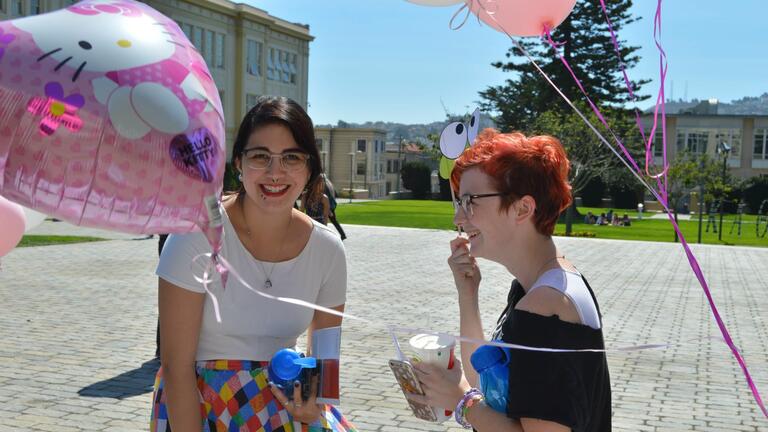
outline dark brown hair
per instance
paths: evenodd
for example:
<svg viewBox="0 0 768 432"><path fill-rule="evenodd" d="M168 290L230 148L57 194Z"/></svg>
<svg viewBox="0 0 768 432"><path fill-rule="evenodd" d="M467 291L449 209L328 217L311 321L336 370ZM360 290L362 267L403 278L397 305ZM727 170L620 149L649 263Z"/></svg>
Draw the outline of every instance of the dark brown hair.
<svg viewBox="0 0 768 432"><path fill-rule="evenodd" d="M255 106L246 114L240 125L233 147L231 161L232 167L236 166L236 162L240 159L250 137L254 131L261 127L272 124L277 124L285 126L290 130L295 141L302 150L310 156L309 162L310 172L309 179L304 189L310 194L310 198L314 199L314 195L317 188L316 183L322 181L320 175L322 171L320 155L315 140L314 127L311 119L303 108L293 100L285 97L267 96L261 96L256 102ZM238 191L238 195L245 193L242 184Z"/></svg>

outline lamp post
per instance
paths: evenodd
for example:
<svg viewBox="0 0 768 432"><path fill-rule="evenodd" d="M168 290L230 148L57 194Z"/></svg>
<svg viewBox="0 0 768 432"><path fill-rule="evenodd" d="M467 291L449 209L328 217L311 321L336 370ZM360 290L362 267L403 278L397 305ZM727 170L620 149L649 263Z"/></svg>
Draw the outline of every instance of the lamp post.
<svg viewBox="0 0 768 432"><path fill-rule="evenodd" d="M400 194L401 164L401 160L402 144L403 140L402 136L399 136L398 148L397 163L397 168L396 172L397 176L397 184L396 189L397 193L396 195L396 199L400 199Z"/></svg>
<svg viewBox="0 0 768 432"><path fill-rule="evenodd" d="M722 185L723 189L721 190L721 194L719 210L719 227L718 238L720 242L722 239L722 229L723 213L725 190L725 182L726 178L727 162L728 156L731 150L731 146L725 142L721 142L717 147L717 152L723 155Z"/></svg>
<svg viewBox="0 0 768 432"><path fill-rule="evenodd" d="M698 212L698 243L701 244L702 242L702 222L704 202L704 177L700 175L699 184ZM704 173L704 159L702 158L700 165L700 173Z"/></svg>
<svg viewBox="0 0 768 432"><path fill-rule="evenodd" d="M353 189L353 184L354 166L354 162L355 152L351 152L347 154L350 156L350 176L349 197L349 203L352 203Z"/></svg>

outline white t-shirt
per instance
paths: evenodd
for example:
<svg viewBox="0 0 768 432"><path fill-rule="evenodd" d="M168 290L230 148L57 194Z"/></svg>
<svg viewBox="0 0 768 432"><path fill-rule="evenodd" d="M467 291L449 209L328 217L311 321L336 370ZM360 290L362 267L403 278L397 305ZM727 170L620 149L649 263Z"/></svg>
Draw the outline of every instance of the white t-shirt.
<svg viewBox="0 0 768 432"><path fill-rule="evenodd" d="M307 329L313 317L314 310L262 297L251 291L230 274L224 290L217 274L213 274L209 288L218 300L222 321L217 323L211 297L206 295L196 357L197 361L219 359L268 361L278 349L295 347L297 338ZM222 255L252 287L276 296L296 298L328 307L338 306L346 302L347 275L345 250L340 238L325 226L314 221L314 226L307 244L296 258L278 263L259 262L244 248L225 212ZM204 287L194 276L202 277L206 258L200 258L193 264L193 259L198 255L210 252L210 246L203 233L195 233L168 236L156 272L159 277L182 288L199 293L205 293ZM262 289L270 270L272 286L269 290Z"/></svg>

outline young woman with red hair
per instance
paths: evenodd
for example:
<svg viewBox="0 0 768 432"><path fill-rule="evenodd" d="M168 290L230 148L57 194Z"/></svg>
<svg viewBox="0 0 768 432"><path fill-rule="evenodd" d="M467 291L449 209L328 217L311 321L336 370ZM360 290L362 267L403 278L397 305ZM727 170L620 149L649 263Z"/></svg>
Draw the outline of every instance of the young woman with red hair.
<svg viewBox="0 0 768 432"><path fill-rule="evenodd" d="M457 161L450 181L458 196L454 222L469 238L459 237L451 241L451 255L448 260L458 292L461 336L484 340L478 304L478 291L482 275L475 258L480 257L502 264L514 277L505 308L490 339L527 346L560 349L603 349L602 321L596 299L586 280L558 250L552 236L558 216L572 203L568 181L569 162L559 141L551 136L527 137L519 133L503 134L487 128ZM480 432L513 431L579 431L599 432L611 430L610 383L606 357L602 352L563 353L513 349L509 353L508 380L500 385L506 392L498 412L485 403L485 395L479 390L478 375L469 360L479 345L461 343L463 366L446 371L417 364L417 372L427 397L412 396L416 400L440 407L457 407L456 421Z"/></svg>

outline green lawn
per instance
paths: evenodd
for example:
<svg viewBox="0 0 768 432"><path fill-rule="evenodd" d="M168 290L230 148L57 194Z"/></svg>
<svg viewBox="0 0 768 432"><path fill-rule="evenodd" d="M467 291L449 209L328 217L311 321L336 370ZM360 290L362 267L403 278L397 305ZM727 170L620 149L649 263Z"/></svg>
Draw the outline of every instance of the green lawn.
<svg viewBox="0 0 768 432"><path fill-rule="evenodd" d="M84 236L69 236L47 235L25 235L17 246L18 247L46 246L51 245L69 244L76 243L100 241L107 240L103 238Z"/></svg>
<svg viewBox="0 0 768 432"><path fill-rule="evenodd" d="M339 221L343 224L357 224L383 226L441 229L452 230L456 228L452 225L453 210L452 205L446 201L386 200L347 204L343 203L336 210ZM646 213L643 220L636 220L637 212L618 209L618 213L622 215L626 212L632 219L632 227L620 227L585 225L581 220L575 221L573 230L578 234L597 238L670 242L674 242L674 231L668 219L648 219ZM736 227L730 235L732 223L736 215L725 215L723 222L723 241L718 241L717 233L705 232L707 218L704 214L704 225L702 231L702 243L768 247L768 235L764 238L757 238L755 230L755 215L743 215L742 238L738 237ZM680 228L689 243L696 243L698 226L696 214L691 221L679 221ZM588 211L599 214L609 209L579 208L583 215ZM559 223L556 228L556 233L565 233L565 224Z"/></svg>

